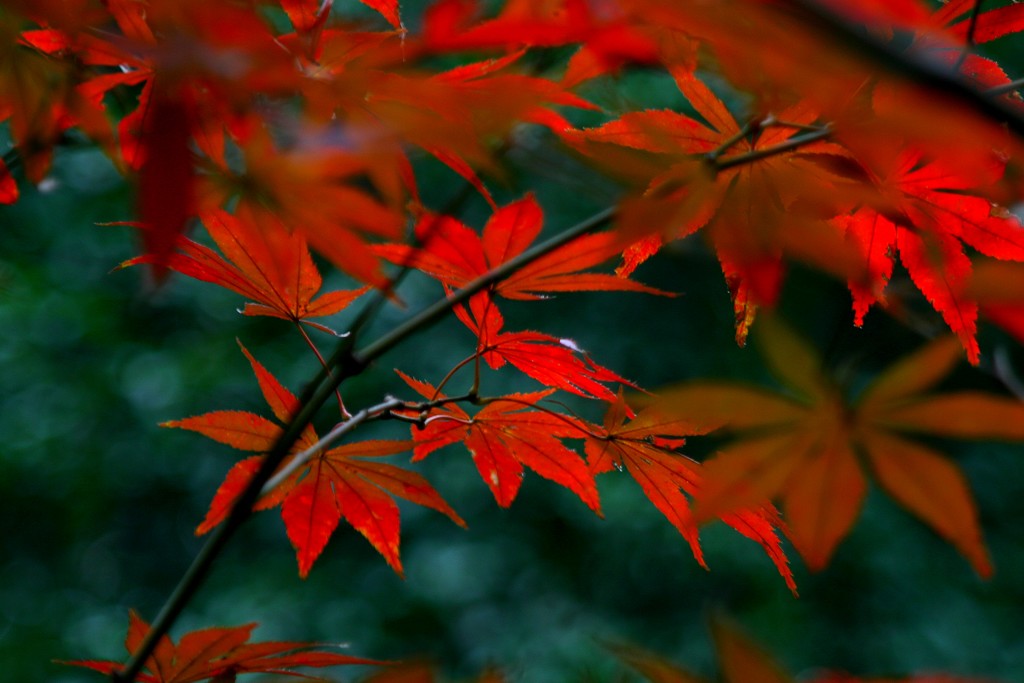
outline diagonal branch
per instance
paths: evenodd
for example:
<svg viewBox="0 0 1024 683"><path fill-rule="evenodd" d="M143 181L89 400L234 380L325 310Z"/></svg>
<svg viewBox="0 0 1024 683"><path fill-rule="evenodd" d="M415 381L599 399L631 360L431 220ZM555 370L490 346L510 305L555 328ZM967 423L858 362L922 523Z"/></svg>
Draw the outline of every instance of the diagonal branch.
<svg viewBox="0 0 1024 683"><path fill-rule="evenodd" d="M716 172L737 166L742 165L797 149L810 143L824 139L830 136L832 132L831 127L826 126L815 131L791 138L777 145L726 157L708 158Z"/></svg>
<svg viewBox="0 0 1024 683"><path fill-rule="evenodd" d="M1024 138L1024 115L997 98L993 98L991 93L979 90L968 81L942 64L935 63L922 56L900 51L871 34L862 31L816 0L786 0L788 4L802 11L806 16L805 20L821 33L834 37L837 41L837 46L851 50L870 62L890 72L936 92L945 94L970 107L977 113L995 122L1005 123L1017 136Z"/></svg>
<svg viewBox="0 0 1024 683"><path fill-rule="evenodd" d="M300 409L285 428L264 459L259 469L236 500L225 520L214 531L200 550L157 616L145 638L121 671L112 672L110 678L115 683L132 683L159 642L167 633L208 575L216 559L243 523L251 516L252 508L273 473L287 456L307 425L345 379L358 375L373 361L411 336L435 324L456 305L467 300L474 294L508 277L532 262L581 236L606 226L615 215L615 207L609 207L500 265L413 316L362 349L354 350L353 336L345 338L323 368L300 395Z"/></svg>

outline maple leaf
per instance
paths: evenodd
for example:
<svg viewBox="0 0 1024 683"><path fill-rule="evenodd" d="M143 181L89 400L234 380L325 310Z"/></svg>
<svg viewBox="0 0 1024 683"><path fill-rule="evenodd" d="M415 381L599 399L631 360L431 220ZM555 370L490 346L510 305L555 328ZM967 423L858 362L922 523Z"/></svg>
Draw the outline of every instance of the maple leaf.
<svg viewBox="0 0 1024 683"><path fill-rule="evenodd" d="M664 414L657 406L646 408L627 422L630 411L620 393L609 407L602 426L583 424L585 451L591 471L596 474L624 468L637 481L646 496L688 542L698 563L707 568L699 543L696 524L691 515L688 497L698 495L703 485L700 463L674 451L684 443L687 436L706 434L716 426L698 426L682 418ZM722 516L723 521L763 546L791 591L797 592L794 580L775 528L781 524L777 511L769 504L762 504L747 510L738 510Z"/></svg>
<svg viewBox="0 0 1024 683"><path fill-rule="evenodd" d="M989 200L969 193L985 179L968 176L944 163L926 159L916 150L904 150L892 158L891 165L875 182L888 205L877 207L866 206L842 220L848 233L860 247L876 284L873 288L851 283L857 325L861 324L869 306L884 298L884 285L890 278L897 253L914 282L960 339L972 364L978 364L979 352L976 336L977 304L961 295L971 272L970 261L964 253L962 244L966 244L989 256L1017 261L1024 260L1024 229L1017 218L993 205ZM1001 164L993 158L990 177L1001 174Z"/></svg>
<svg viewBox="0 0 1024 683"><path fill-rule="evenodd" d="M962 294L963 298L976 302L979 307L979 312L992 322L1005 330L1020 342L1024 344L1024 264L984 259L972 264L971 274Z"/></svg>
<svg viewBox="0 0 1024 683"><path fill-rule="evenodd" d="M572 491L590 508L600 515L599 497L593 475L582 458L562 443L561 438L580 436L580 429L568 418L534 408L539 401L553 393L554 389L525 394L514 394L489 399L475 415L471 416L459 406L450 404L433 408L423 421L423 427L414 428L414 461L418 461L440 448L453 443L463 443L470 452L479 473L501 507L508 507L513 502L522 483L524 466ZM404 381L428 400L444 398L431 384L411 378L397 370Z"/></svg>
<svg viewBox="0 0 1024 683"><path fill-rule="evenodd" d="M854 253L837 232L823 224L822 217L832 215L843 200L840 185L849 185L822 160L845 159L850 154L838 145L821 139L824 129L815 128L818 112L803 103L742 127L713 92L686 69L672 69L676 84L706 124L678 112L665 110L628 113L597 128L565 132L563 138L586 156L645 187L646 199L623 202L618 229L639 242L626 251L624 266L617 271L625 276L658 250L663 240L681 239L705 227L733 291L738 320L746 320L746 298L763 303L773 303L781 284L783 252L826 270L856 279L861 266L852 259ZM730 158L747 158L743 163L715 168L715 163ZM807 130L818 131L806 144L793 144ZM737 327L737 341L744 342L746 327Z"/></svg>
<svg viewBox="0 0 1024 683"><path fill-rule="evenodd" d="M49 171L55 146L60 143L66 131L77 124L101 144L105 141L104 130L109 128L102 111L90 103L74 86L75 73L72 66L59 60L51 59L30 46L21 36L23 18L10 11L5 11L0 17L0 124L6 123L26 177L31 182L40 183ZM11 204L17 197L17 189L5 164L0 171L0 201Z"/></svg>
<svg viewBox="0 0 1024 683"><path fill-rule="evenodd" d="M742 633L733 625L721 617L715 617L710 624L718 659L722 682L727 683L793 683L794 679L784 672L768 653ZM629 644L618 644L610 648L623 661L637 670L653 683L708 683L706 679L677 666L661 656Z"/></svg>
<svg viewBox="0 0 1024 683"><path fill-rule="evenodd" d="M470 298L469 309L461 305L454 308L456 315L478 338L477 354L486 361L491 368L498 369L507 362L544 385L565 390L584 397L614 401L615 395L604 383L615 382L638 388L635 384L591 360L571 339L557 338L538 332L500 333L504 320L488 292L482 292Z"/></svg>
<svg viewBox="0 0 1024 683"><path fill-rule="evenodd" d="M515 48L523 45L548 47L581 43L581 48L570 58L562 84L573 86L602 74L615 71L627 63L650 64L656 62L659 54L656 42L627 20L624 10L611 2L596 3L589 0L558 0L554 2L537 2L530 0L515 0L504 4L497 17L483 22L473 22L480 10L479 3L465 0L445 0L432 4L425 16L424 39L431 50L498 48Z"/></svg>
<svg viewBox="0 0 1024 683"><path fill-rule="evenodd" d="M525 53L524 49L496 58L465 64L434 74L407 68L411 53L421 52L415 44L383 39L383 34L354 34L348 31L329 31L322 38L322 55L305 70L311 77L302 84L311 119L335 127L340 120L359 137L370 139L378 149L386 145L412 144L438 159L472 184L493 206L493 200L475 170L498 171L490 142L504 138L514 126L527 121L557 129L570 125L554 108L561 106L596 109L594 105L568 91L564 85L547 79L513 72L512 68ZM405 34L392 31L390 38Z"/></svg>
<svg viewBox="0 0 1024 683"><path fill-rule="evenodd" d="M250 131L240 150L244 157L244 169L214 166L202 180L203 210L211 211L233 201L237 201L233 214L239 222L268 235L265 240L284 241L283 237L269 236L275 233L301 233L312 247L343 271L362 282L382 286L387 282L366 240L373 236L395 238L401 230L402 220L399 213L354 183L371 168L373 153L382 154L381 148L348 150L341 146L311 139L294 148L280 151L266 129L260 126Z"/></svg>
<svg viewBox="0 0 1024 683"><path fill-rule="evenodd" d="M796 679L783 669L767 651L728 620L717 615L711 622L711 628L723 683L793 683ZM638 671L652 683L708 683L706 679L677 666L662 656L630 644L613 644L608 647L624 662ZM942 674L920 674L890 678L863 678L837 671L825 671L805 679L811 683L997 683L993 680Z"/></svg>
<svg viewBox="0 0 1024 683"><path fill-rule="evenodd" d="M289 234L279 231L265 231L239 220L225 211L214 210L201 217L210 236L226 258L209 248L185 238L179 238L176 251L167 260L168 267L182 274L232 290L254 301L246 304L241 313L247 315L261 315L299 322L311 318L331 315L344 309L370 288L332 291L317 297L322 284L322 279L301 234ZM148 254L123 262L120 267L152 262L154 255ZM318 323L307 323L333 334L337 333Z"/></svg>
<svg viewBox="0 0 1024 683"><path fill-rule="evenodd" d="M25 33L24 40L45 52L64 58L78 69L83 65L100 69L99 75L83 78L76 90L92 107L75 107L71 119L93 135L97 127L89 122L102 112L104 95L119 86L142 86L135 110L121 119L117 126L123 159L138 175L138 212L150 229L142 234L155 276L163 278L169 256L197 205L197 185L191 141L201 141L236 116L237 102L251 98L254 93L278 94L293 87L298 75L286 55L274 45L270 31L258 15L241 7L190 0L177 3L157 3L152 7L122 0L106 3L122 34L105 38L87 34L61 36L59 31L45 30Z"/></svg>
<svg viewBox="0 0 1024 683"><path fill-rule="evenodd" d="M857 399L849 403L823 372L820 359L811 348L775 319L765 320L761 347L768 365L793 395L781 395L742 385L713 382L691 383L664 391L657 402L662 411L701 423L718 421L738 436L704 465L705 483L696 500L694 515L699 522L773 497L781 500L793 543L814 571L823 568L859 513L867 485L862 460L886 493L953 545L983 577L993 570L979 529L977 511L966 480L959 469L933 449L907 437L914 435L1017 441L1024 441L1024 402L981 392L923 393L950 371L961 355L954 338L940 338L886 369Z"/></svg>
<svg viewBox="0 0 1024 683"><path fill-rule="evenodd" d="M398 574L403 574L399 553L400 511L391 496L396 496L441 512L464 528L465 524L422 475L373 459L410 450L412 442L376 440L351 443L316 453L274 489L260 499L253 508L260 510L280 505L288 536L295 548L300 576L305 578L343 517L372 544ZM220 411L165 423L161 426L188 429L238 449L257 452L268 451L284 429L269 419L245 411ZM261 464L262 456L254 456L240 461L231 468L215 495L205 519L195 531L202 535L222 522ZM286 423L298 409L298 400L242 346L256 376L264 397L278 419ZM316 448L318 437L311 426L306 428L294 446L292 455Z"/></svg>
<svg viewBox="0 0 1024 683"><path fill-rule="evenodd" d="M539 235L543 220L542 211L532 193L521 199L498 209L486 223L481 235L450 216L427 215L418 222L416 233L423 246L419 248L395 244L376 246L376 252L390 261L419 269L450 287L458 288L522 253ZM622 251L622 245L614 233L599 233L581 237L532 262L489 288L491 292L513 299L538 299L543 293L606 290L635 291L667 295L662 291L609 274L579 272L608 260Z"/></svg>
<svg viewBox="0 0 1024 683"><path fill-rule="evenodd" d="M190 683L207 680L219 681L234 681L237 674L266 673L310 679L308 675L295 672L295 668L313 667L318 668L345 665L383 665L389 663L322 650L322 643L282 642L248 643L256 623L234 627L214 627L186 633L176 645L168 636L163 636L145 665L146 669L136 677L143 683ZM151 628L134 611L130 611L128 632L125 644L128 653L135 652ZM124 667L120 661L75 660L61 663L91 669L108 675L121 671Z"/></svg>

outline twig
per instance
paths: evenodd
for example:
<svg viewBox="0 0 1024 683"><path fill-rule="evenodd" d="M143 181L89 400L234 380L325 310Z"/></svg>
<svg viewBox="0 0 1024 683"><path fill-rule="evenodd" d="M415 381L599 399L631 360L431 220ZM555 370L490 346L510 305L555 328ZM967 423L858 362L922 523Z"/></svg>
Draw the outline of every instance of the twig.
<svg viewBox="0 0 1024 683"><path fill-rule="evenodd" d="M715 149L705 154L705 157L710 161L715 162L734 145L765 125L771 118L766 119L757 118L747 121L743 126L732 135L726 139Z"/></svg>
<svg viewBox="0 0 1024 683"><path fill-rule="evenodd" d="M1014 369L1006 346L1000 345L995 350L993 368L993 375L1015 396L1019 399L1024 400L1024 383L1017 375Z"/></svg>
<svg viewBox="0 0 1024 683"><path fill-rule="evenodd" d="M797 149L813 142L827 138L833 133L831 127L827 126L813 132L791 138L777 145L748 152L724 158L708 159L716 171L720 171L737 166L742 165Z"/></svg>
<svg viewBox="0 0 1024 683"><path fill-rule="evenodd" d="M401 400L390 397L383 402L358 412L345 421L340 423L313 445L305 450L295 455L289 463L283 467L266 482L260 492L260 497L268 494L296 471L308 462L311 458L366 421L403 405Z"/></svg>
<svg viewBox="0 0 1024 683"><path fill-rule="evenodd" d="M999 96L1013 92L1024 87L1024 79L1016 79L1005 84L988 89L984 91L984 94L991 97Z"/></svg>
<svg viewBox="0 0 1024 683"><path fill-rule="evenodd" d="M385 401L360 411L345 421L340 423L310 447L294 456L291 460L267 481L260 492L260 496L267 495L312 458L364 422L385 417L400 417L392 414L392 411L398 408L421 412L444 404L476 399L474 394L467 394L462 396L448 397L422 402L408 402L389 396ZM422 419L411 419L418 424Z"/></svg>

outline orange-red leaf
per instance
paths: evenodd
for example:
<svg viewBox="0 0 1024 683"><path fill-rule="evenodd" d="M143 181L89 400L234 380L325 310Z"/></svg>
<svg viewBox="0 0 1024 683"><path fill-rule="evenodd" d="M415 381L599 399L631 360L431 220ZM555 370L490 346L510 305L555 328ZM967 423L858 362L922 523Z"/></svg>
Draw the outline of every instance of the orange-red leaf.
<svg viewBox="0 0 1024 683"><path fill-rule="evenodd" d="M612 401L616 395L605 383L618 383L636 388L635 384L595 362L570 339L561 339L535 332L500 333L504 320L488 292L481 292L471 298L469 307L457 306L454 313L478 336L477 353L493 368L498 369L507 362L544 385L564 390L581 396Z"/></svg>
<svg viewBox="0 0 1024 683"><path fill-rule="evenodd" d="M614 468L625 468L641 487L647 497L689 543L696 560L706 568L697 534L697 524L691 513L688 496L697 495L704 486L703 471L696 461L674 452L687 436L705 434L717 425L698 425L685 418L665 413L656 406L645 409L627 423L628 408L620 395L610 406L603 427L589 425L584 429L585 449L591 470L596 473L606 472ZM748 509L731 509L721 518L746 536L761 543L791 590L797 591L775 527L780 524L776 510L762 498L753 501Z"/></svg>
<svg viewBox="0 0 1024 683"><path fill-rule="evenodd" d="M273 226L265 229L241 220L225 211L211 210L203 215L204 226L225 257L204 246L180 237L175 244L180 252L171 254L167 261L168 267L185 275L230 289L256 302L247 304L242 312L247 315L263 315L295 321L336 314L369 289L365 288L329 292L317 297L323 281L310 255L305 239L299 233L288 234ZM122 266L155 262L155 255L147 254L125 262ZM330 330L319 324L313 324L319 328Z"/></svg>
<svg viewBox="0 0 1024 683"><path fill-rule="evenodd" d="M241 450L260 452L268 451L282 431L279 426L267 419L253 413L242 411L217 411L198 416L165 422L160 426L180 428L198 432L214 440Z"/></svg>
<svg viewBox="0 0 1024 683"><path fill-rule="evenodd" d="M580 430L572 419L532 408L554 389L529 394L514 394L492 399L472 417L456 405L447 405L431 410L422 429L415 429L413 435L416 442L415 459L421 459L438 448L462 441L470 452L481 477L490 489L499 505L506 508L513 502L521 485L524 465L539 474L573 491L589 507L600 515L600 502L593 475L582 458L563 444L561 438L580 436ZM432 385L400 374L414 389L429 399L441 398Z"/></svg>
<svg viewBox="0 0 1024 683"><path fill-rule="evenodd" d="M136 679L145 683L190 683L209 680L216 681L234 680L237 674L264 672L285 676L307 677L291 669L302 667L325 667L356 664L365 665L381 665L385 662L336 653L320 649L324 645L317 643L285 642L248 643L255 623L234 627L217 627L193 631L184 635L176 645L167 635L161 638L153 654L146 662L145 669ZM131 610L126 648L132 654L149 631L149 625ZM78 660L63 663L92 669L108 675L123 668L122 663L112 661Z"/></svg>
<svg viewBox="0 0 1024 683"><path fill-rule="evenodd" d="M399 513L392 495L443 513L462 527L465 523L422 476L393 465L362 460L409 451L413 444L406 441L367 441L348 444L314 455L274 489L261 497L253 509L262 510L281 505L287 533L295 549L300 575L305 578L342 518L367 538L397 572L401 573L399 554ZM189 429L237 448L260 452L269 451L283 429L266 418L244 411L221 411L183 420L168 422L163 425ZM262 455L238 461L230 470L215 495L205 518L195 531L204 534L223 521L262 463ZM265 398L277 418L283 422L291 419L299 404L295 396L286 388L240 344L253 369ZM306 427L293 449L296 454L316 447L318 438L312 427Z"/></svg>
<svg viewBox="0 0 1024 683"><path fill-rule="evenodd" d="M712 631L720 665L725 683L792 683L793 679L758 645L725 620L719 618L712 621Z"/></svg>
<svg viewBox="0 0 1024 683"><path fill-rule="evenodd" d="M987 577L992 574L992 565L980 531L977 511L968 483L960 470L953 464L930 449L905 439L878 430L863 435L863 443L875 476L888 493L953 544L971 563L980 576Z"/></svg>
<svg viewBox="0 0 1024 683"><path fill-rule="evenodd" d="M854 402L841 396L823 371L817 353L774 320L762 329L761 344L774 370L790 390L802 393L802 401L767 395L760 390L713 383L699 383L668 390L656 407L669 415L702 423L717 421L738 432L738 439L724 446L703 468L705 483L696 495L694 516L698 522L775 497L785 507L791 538L812 569L822 569L856 518L867 486L860 456L866 456L877 479L893 498L954 544L983 577L991 572L973 502L960 470L931 451L905 438L901 434L1024 441L1024 402L977 392L921 395L950 371L960 353L956 343L944 338L890 366Z"/></svg>
<svg viewBox="0 0 1024 683"><path fill-rule="evenodd" d="M377 248L377 252L392 262L417 268L453 288L458 288L523 252L539 236L543 218L540 206L531 194L522 199L498 209L486 223L481 236L452 217L428 215L419 222L416 233L423 246L417 249L402 245L385 245ZM545 293L574 291L621 290L665 294L659 290L608 274L579 272L602 263L619 254L624 247L611 232L581 237L524 267L492 287L491 291L513 299L534 299Z"/></svg>
<svg viewBox="0 0 1024 683"><path fill-rule="evenodd" d="M342 517L366 538L381 553L396 572L402 573L399 551L399 510L391 496L397 496L441 512L464 528L465 523L448 505L425 479L417 474L389 464L363 461L362 457L379 457L409 450L412 444L405 441L369 441L349 444L328 451L317 457L300 483L293 488L284 500L282 512L290 538L296 547L300 575L305 577Z"/></svg>

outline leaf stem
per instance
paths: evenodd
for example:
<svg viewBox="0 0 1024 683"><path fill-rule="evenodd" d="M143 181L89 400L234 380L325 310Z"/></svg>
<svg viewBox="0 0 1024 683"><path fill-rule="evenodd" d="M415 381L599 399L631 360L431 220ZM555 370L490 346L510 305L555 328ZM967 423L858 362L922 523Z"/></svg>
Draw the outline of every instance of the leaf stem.
<svg viewBox="0 0 1024 683"><path fill-rule="evenodd" d="M307 344L311 349L326 372L330 377L330 370L327 365L326 361L300 322L296 320L296 326ZM350 419L352 416L345 407L339 388L335 392L341 415L344 419Z"/></svg>
<svg viewBox="0 0 1024 683"><path fill-rule="evenodd" d="M460 361L454 366L453 366L436 387L431 400L435 399L443 389L447 382L451 380L455 373L470 362L478 358L478 354L474 354ZM476 383L470 393L475 392L476 388Z"/></svg>

